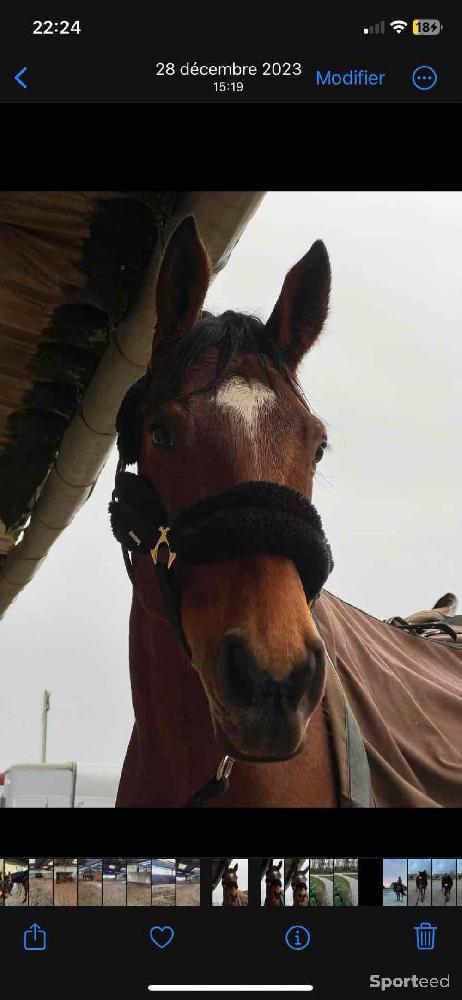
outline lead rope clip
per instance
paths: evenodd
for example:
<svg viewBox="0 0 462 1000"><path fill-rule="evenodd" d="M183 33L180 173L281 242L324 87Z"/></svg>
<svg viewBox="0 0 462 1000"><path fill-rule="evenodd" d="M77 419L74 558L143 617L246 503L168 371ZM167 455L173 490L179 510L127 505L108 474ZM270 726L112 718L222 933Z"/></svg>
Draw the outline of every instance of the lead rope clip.
<svg viewBox="0 0 462 1000"><path fill-rule="evenodd" d="M218 767L215 778L216 781L219 782L224 779L229 779L235 760L231 756L227 755L221 761Z"/></svg>

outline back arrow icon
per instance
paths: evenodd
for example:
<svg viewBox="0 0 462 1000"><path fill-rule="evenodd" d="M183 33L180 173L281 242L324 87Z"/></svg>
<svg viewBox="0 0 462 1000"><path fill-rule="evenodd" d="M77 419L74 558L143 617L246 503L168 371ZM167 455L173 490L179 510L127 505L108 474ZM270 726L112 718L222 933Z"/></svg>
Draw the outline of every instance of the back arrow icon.
<svg viewBox="0 0 462 1000"><path fill-rule="evenodd" d="M22 77L25 72L26 72L28 67L26 66L25 66L15 75L14 79L22 88L27 89L27 84L23 81Z"/></svg>

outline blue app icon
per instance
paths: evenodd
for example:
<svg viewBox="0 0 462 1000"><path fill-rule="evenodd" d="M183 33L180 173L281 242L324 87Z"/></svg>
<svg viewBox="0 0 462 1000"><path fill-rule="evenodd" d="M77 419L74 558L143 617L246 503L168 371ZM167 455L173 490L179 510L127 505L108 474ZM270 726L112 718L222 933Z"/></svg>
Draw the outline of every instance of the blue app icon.
<svg viewBox="0 0 462 1000"><path fill-rule="evenodd" d="M299 951L306 949L310 943L311 937L309 930L302 925L292 925L287 931L285 935L285 941L290 950Z"/></svg>
<svg viewBox="0 0 462 1000"><path fill-rule="evenodd" d="M24 937L23 941L24 945L24 950L29 951L42 951L47 949L47 934L45 930L40 927L37 923L34 923L24 931Z"/></svg>
<svg viewBox="0 0 462 1000"><path fill-rule="evenodd" d="M164 926L154 925L150 930L149 935L152 942L156 947L162 950L170 945L174 938L175 933L172 927L168 925Z"/></svg>
<svg viewBox="0 0 462 1000"><path fill-rule="evenodd" d="M416 944L417 950L423 951L426 950L435 950L435 936L438 928L430 923L421 921L420 925L414 927L416 938Z"/></svg>
<svg viewBox="0 0 462 1000"><path fill-rule="evenodd" d="M412 84L418 89L422 91L429 91L435 86L438 80L438 74L431 66L425 65L421 65L414 69L412 76Z"/></svg>

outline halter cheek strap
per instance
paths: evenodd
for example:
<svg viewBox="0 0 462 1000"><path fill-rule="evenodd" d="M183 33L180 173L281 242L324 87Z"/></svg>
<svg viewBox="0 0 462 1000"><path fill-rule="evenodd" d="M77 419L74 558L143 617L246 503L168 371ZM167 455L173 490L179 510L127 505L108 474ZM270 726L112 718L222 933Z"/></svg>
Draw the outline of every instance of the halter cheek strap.
<svg viewBox="0 0 462 1000"><path fill-rule="evenodd" d="M172 550L170 543L170 530L166 511L147 478L125 471L123 463L119 463L115 481L115 486L109 506L111 525L114 535L121 545L125 565L129 578L134 586L134 574L130 553L136 551L151 555L158 584L168 618L180 645L190 658L191 652L182 627L180 611L180 570L178 565L174 567L177 553Z"/></svg>

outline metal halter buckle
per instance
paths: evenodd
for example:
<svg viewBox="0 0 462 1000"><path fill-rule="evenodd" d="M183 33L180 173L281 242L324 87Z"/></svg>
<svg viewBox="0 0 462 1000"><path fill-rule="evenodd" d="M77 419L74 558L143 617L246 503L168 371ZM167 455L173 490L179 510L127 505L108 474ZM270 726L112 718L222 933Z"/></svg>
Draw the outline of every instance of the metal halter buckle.
<svg viewBox="0 0 462 1000"><path fill-rule="evenodd" d="M176 557L176 553L171 550L167 535L170 529L168 526L159 526L158 531L159 529L160 534L155 546L150 552L155 565L157 565L158 559L158 553L159 547L163 544L167 545L169 556L168 554L167 569L170 569Z"/></svg>
<svg viewBox="0 0 462 1000"><path fill-rule="evenodd" d="M217 770L216 775L216 781L220 781L224 778L229 778L234 762L234 758L228 755L223 758L220 763Z"/></svg>

